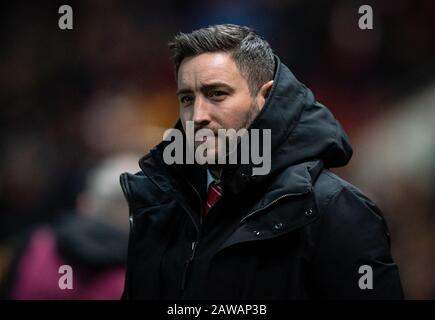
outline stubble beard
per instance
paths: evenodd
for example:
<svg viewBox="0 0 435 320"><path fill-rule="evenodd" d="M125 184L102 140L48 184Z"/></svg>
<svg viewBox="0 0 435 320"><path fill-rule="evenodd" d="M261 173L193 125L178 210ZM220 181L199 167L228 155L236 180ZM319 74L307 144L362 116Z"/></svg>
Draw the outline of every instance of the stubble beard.
<svg viewBox="0 0 435 320"><path fill-rule="evenodd" d="M252 124L260 112L261 111L258 105L254 102L253 102L250 107L248 112L242 124L239 128L233 128L237 131L243 128L244 128L248 129ZM217 178L220 178L222 171L224 165L220 164L217 164L218 156L218 152L215 151L215 164L208 164L206 165L207 169L211 171L213 175ZM217 137L218 133L218 129L212 129L215 134L216 139L216 143L218 141ZM218 150L218 146L216 145L214 150ZM227 156L228 154L228 149L227 151Z"/></svg>

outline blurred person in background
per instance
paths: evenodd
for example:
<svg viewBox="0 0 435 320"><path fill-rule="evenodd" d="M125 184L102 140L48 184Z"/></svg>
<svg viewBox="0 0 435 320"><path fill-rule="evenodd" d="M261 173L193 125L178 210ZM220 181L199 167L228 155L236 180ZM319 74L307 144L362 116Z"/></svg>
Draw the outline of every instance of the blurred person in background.
<svg viewBox="0 0 435 320"><path fill-rule="evenodd" d="M10 263L8 272L3 272L5 278L3 292L5 298L14 299L120 299L124 282L125 266L128 238L128 220L125 212L127 208L121 191L119 187L119 172L137 169L137 156L122 154L106 159L89 172L84 190L78 195L76 212L61 215L54 223L33 228L29 233L14 238L8 248ZM60 289L59 280L64 272L59 273L59 268L64 265L72 266L72 289Z"/></svg>

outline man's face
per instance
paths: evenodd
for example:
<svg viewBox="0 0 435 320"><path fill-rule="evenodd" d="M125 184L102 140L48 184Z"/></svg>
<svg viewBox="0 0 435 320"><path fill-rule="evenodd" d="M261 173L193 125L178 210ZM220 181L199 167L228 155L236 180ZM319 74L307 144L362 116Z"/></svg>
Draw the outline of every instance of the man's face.
<svg viewBox="0 0 435 320"><path fill-rule="evenodd" d="M184 59L179 68L177 83L177 92L180 108L180 118L186 130L186 121L194 121L195 131L204 128L213 130L216 139L218 129L235 129L248 128L264 104L264 96L262 100L260 92L255 96L251 94L246 80L241 74L234 61L228 53L220 52L216 53L206 53ZM196 141L195 147L207 141Z"/></svg>

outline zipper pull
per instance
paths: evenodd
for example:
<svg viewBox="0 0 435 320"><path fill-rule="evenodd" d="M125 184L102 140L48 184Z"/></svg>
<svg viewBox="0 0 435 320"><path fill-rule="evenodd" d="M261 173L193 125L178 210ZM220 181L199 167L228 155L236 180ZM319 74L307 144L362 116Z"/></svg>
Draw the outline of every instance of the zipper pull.
<svg viewBox="0 0 435 320"><path fill-rule="evenodd" d="M192 261L193 261L195 254L196 248L198 243L197 241L193 241L191 247L191 253L190 257L186 260L181 285L181 291L184 291L186 283L188 270Z"/></svg>

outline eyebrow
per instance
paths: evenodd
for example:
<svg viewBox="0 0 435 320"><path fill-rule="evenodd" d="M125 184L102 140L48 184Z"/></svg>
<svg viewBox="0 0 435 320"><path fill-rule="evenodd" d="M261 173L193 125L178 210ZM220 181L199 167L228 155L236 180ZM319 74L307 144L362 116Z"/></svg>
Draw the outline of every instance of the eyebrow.
<svg viewBox="0 0 435 320"><path fill-rule="evenodd" d="M212 82L214 83L205 84L200 87L200 91L205 92L210 91L210 90L223 87L231 93L232 93L235 91L232 87L227 84L223 82ZM184 88L182 89L177 90L176 95L178 96L184 94L191 93L194 91L188 88Z"/></svg>

